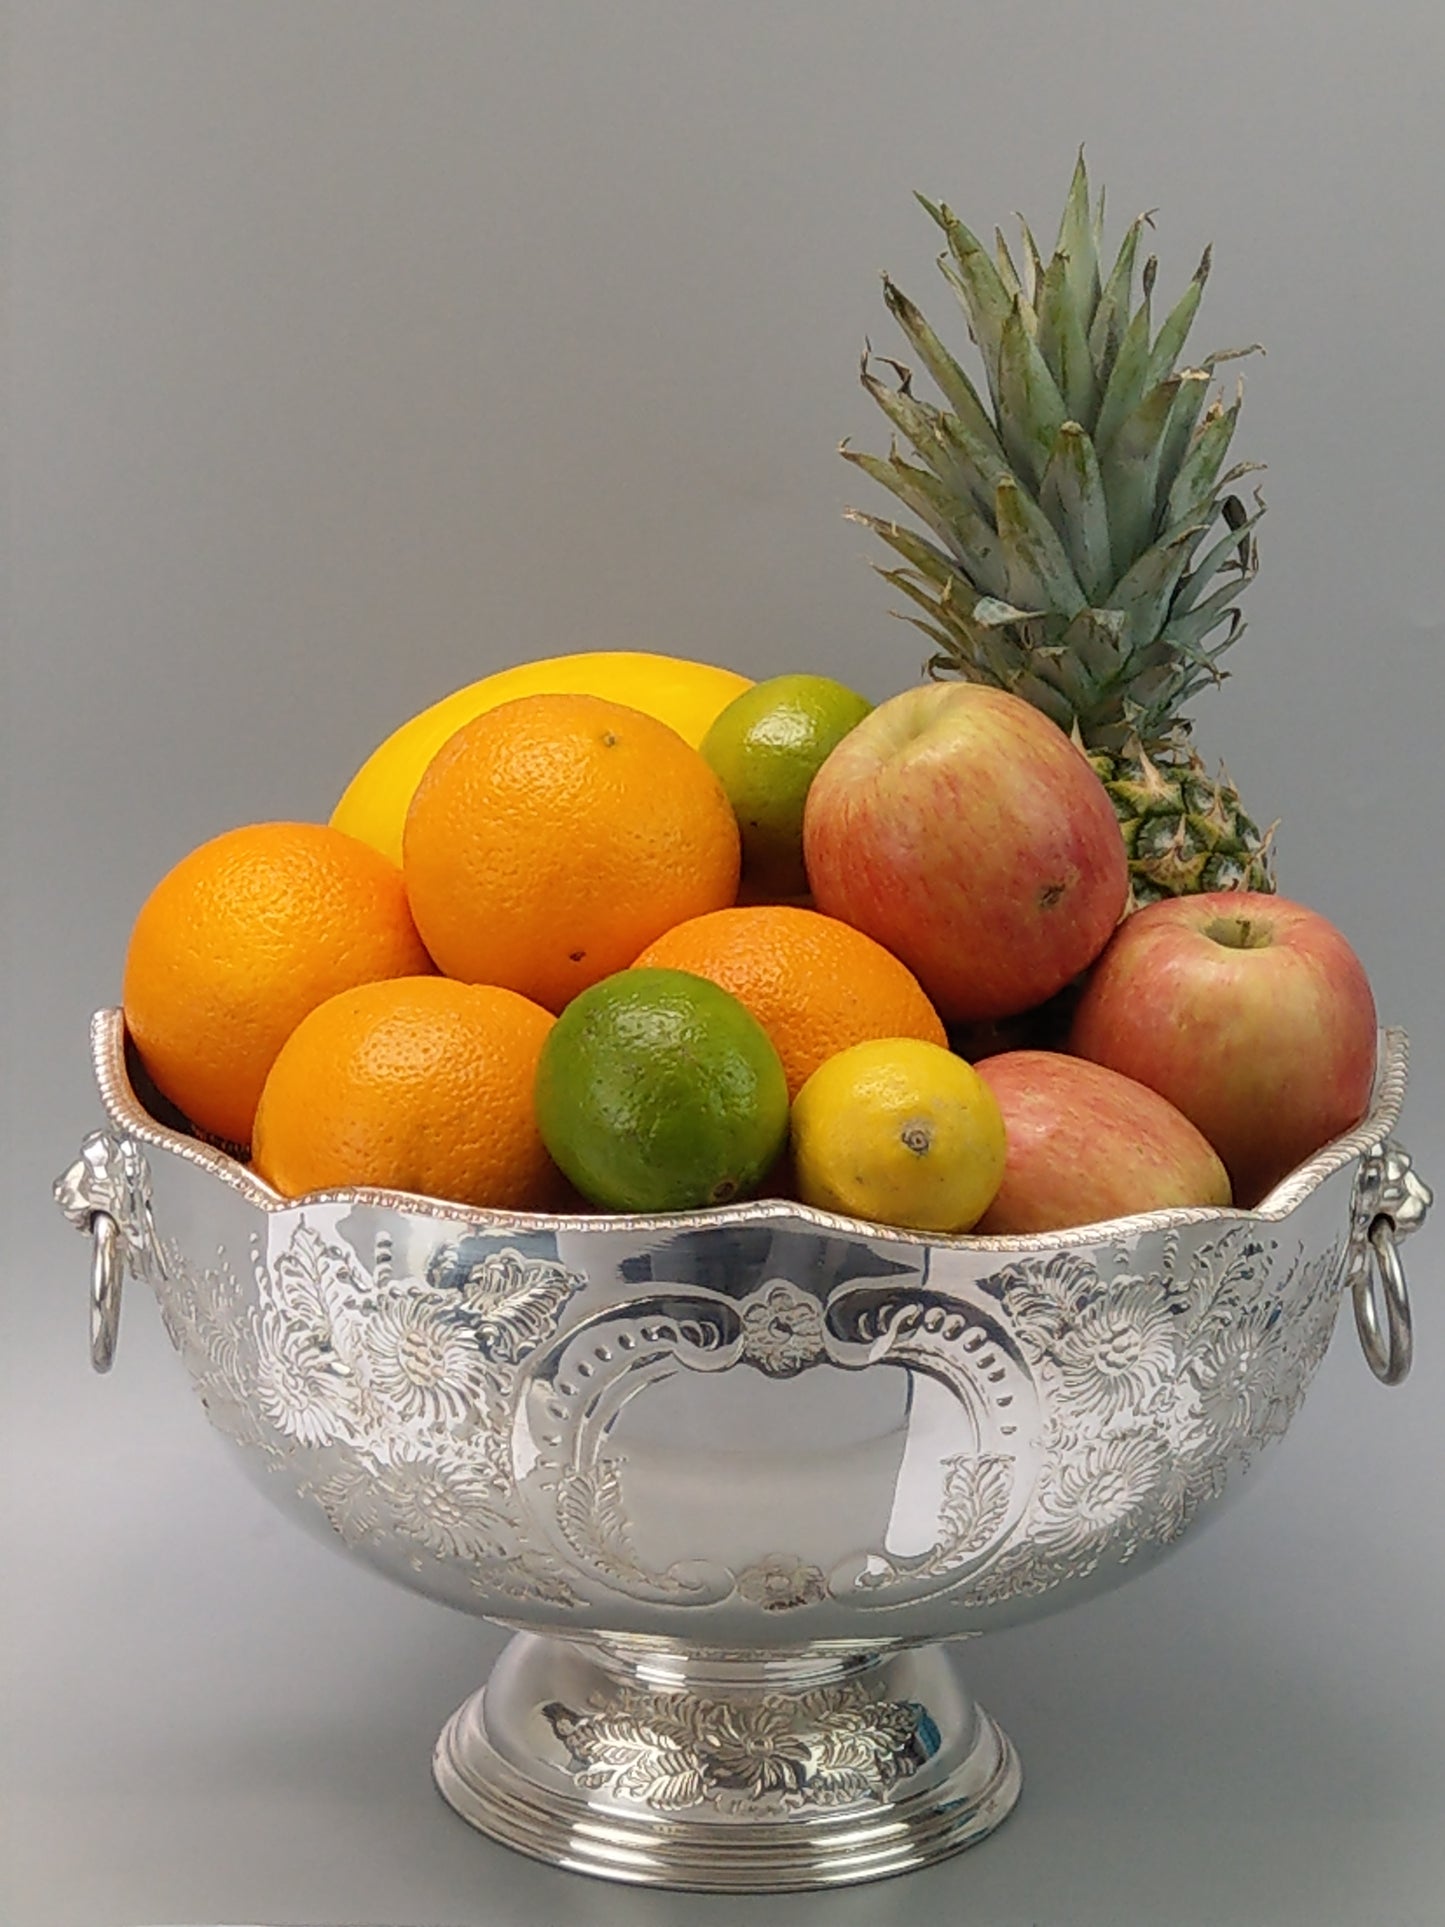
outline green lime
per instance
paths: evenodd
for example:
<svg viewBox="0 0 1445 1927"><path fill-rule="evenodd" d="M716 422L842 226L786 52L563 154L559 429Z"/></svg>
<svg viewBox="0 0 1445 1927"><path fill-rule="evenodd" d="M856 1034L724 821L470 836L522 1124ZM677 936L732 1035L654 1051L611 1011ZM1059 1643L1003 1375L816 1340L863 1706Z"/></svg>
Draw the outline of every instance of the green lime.
<svg viewBox="0 0 1445 1927"><path fill-rule="evenodd" d="M744 884L752 894L785 899L808 891L802 846L804 806L812 779L833 749L871 710L870 702L831 678L808 674L787 674L756 683L723 707L701 742L701 752L723 784L738 818L742 839Z"/></svg>
<svg viewBox="0 0 1445 1927"><path fill-rule="evenodd" d="M624 1212L680 1211L727 1203L759 1185L787 1140L789 1104L786 1077L779 1057L762 1026L736 998L708 980L675 969L643 968L614 973L573 998L547 1035L537 1069L536 1108L539 1128L551 1157L584 1196L607 1209Z"/></svg>

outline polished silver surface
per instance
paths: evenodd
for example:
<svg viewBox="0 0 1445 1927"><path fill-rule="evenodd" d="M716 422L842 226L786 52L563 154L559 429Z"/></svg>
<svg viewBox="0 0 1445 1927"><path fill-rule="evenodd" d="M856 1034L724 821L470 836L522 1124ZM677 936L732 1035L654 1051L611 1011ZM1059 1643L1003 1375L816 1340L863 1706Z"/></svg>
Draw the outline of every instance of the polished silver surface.
<svg viewBox="0 0 1445 1927"><path fill-rule="evenodd" d="M1019 1789L1011 1750L960 1687L952 1652L937 1646L1071 1605L1146 1568L1219 1508L1291 1422L1351 1289L1372 1368L1395 1381L1408 1363L1408 1309L1393 1239L1418 1224L1430 1200L1392 1136L1406 1086L1404 1035L1386 1032L1370 1116L1285 1180L1257 1211L1180 1210L1032 1238L928 1238L772 1201L669 1218L492 1214L374 1190L282 1200L233 1159L157 1121L136 1096L118 1012L94 1024L96 1074L108 1121L57 1185L58 1202L78 1227L113 1222L124 1268L147 1283L211 1419L269 1495L301 1521L404 1585L463 1610L529 1629L439 1742L436 1778L462 1817L538 1857L635 1882L737 1891L835 1884L937 1859L997 1825ZM1370 1264L1381 1265L1386 1309L1371 1325Z"/></svg>
<svg viewBox="0 0 1445 1927"><path fill-rule="evenodd" d="M93 1245L90 1303L90 1338L92 1367L98 1374L108 1372L113 1365L118 1335L123 1274L119 1244L120 1232L115 1220L106 1211L96 1211L91 1218Z"/></svg>
<svg viewBox="0 0 1445 1927"><path fill-rule="evenodd" d="M76 1228L90 1231L93 1241L90 1298L90 1350L93 1369L100 1374L111 1370L117 1343L126 1258L123 1240L140 1238L144 1217L144 1195L150 1178L139 1149L126 1138L114 1142L101 1133L88 1138L76 1163L55 1183L54 1194L61 1211ZM143 1249L136 1245L137 1261Z"/></svg>
<svg viewBox="0 0 1445 1927"><path fill-rule="evenodd" d="M1405 1276L1399 1255L1395 1227L1388 1218L1378 1218L1371 1227L1369 1237L1374 1258L1379 1300L1383 1300L1384 1315L1381 1319L1374 1279L1355 1284L1353 1298L1357 1327L1365 1356L1376 1376L1387 1385L1399 1385L1409 1373L1413 1358L1413 1327Z"/></svg>
<svg viewBox="0 0 1445 1927"><path fill-rule="evenodd" d="M1350 1279L1357 1330L1368 1363L1381 1382L1396 1386L1408 1375L1413 1357L1413 1330L1407 1285L1396 1241L1419 1227L1433 1199L1430 1190L1418 1177L1401 1147L1387 1142L1374 1146L1362 1160L1355 1190L1356 1239ZM1359 1228L1363 1227L1369 1250L1360 1249Z"/></svg>
<svg viewBox="0 0 1445 1927"><path fill-rule="evenodd" d="M588 1651L551 1637L521 1635L507 1648L486 1685L459 1708L438 1740L433 1769L444 1796L466 1820L525 1853L580 1871L631 1882L720 1891L770 1891L855 1883L926 1864L987 1835L1012 1809L1020 1789L1020 1766L1010 1742L964 1688L954 1650L943 1645L827 1661L804 1654L789 1662L629 1652L625 1641L599 1641Z"/></svg>

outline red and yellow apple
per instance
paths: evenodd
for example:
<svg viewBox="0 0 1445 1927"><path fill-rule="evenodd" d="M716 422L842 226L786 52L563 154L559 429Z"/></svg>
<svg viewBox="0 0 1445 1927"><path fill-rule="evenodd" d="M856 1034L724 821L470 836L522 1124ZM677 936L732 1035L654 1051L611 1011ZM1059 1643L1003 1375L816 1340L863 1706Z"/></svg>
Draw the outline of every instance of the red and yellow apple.
<svg viewBox="0 0 1445 1927"><path fill-rule="evenodd" d="M1090 974L1069 1034L1069 1050L1150 1086L1177 1106L1214 1145L1230 1174L1236 1202L1253 1207L1289 1171L1363 1117L1370 1099L1377 1054L1376 1008L1363 965L1341 933L1319 913L1276 896L1243 892L1221 892L1154 903L1125 920Z"/></svg>
<svg viewBox="0 0 1445 1927"><path fill-rule="evenodd" d="M1006 1168L999 1191L975 1229L980 1234L1024 1233L1071 1228L1159 1209L1230 1204L1230 1185L1223 1164L1205 1138L1172 1104L1144 1085L1098 1065L1059 1053L1023 1050L979 1061L974 1067L993 1092L1005 1121Z"/></svg>
<svg viewBox="0 0 1445 1927"><path fill-rule="evenodd" d="M1054 723L1020 698L978 684L935 682L908 689L882 703L839 743L814 777L805 806L803 854L816 907L874 936L911 968L947 1022L998 1020L1039 1005L1062 988L1100 953L1123 912L1128 890L1127 859L1112 803L1085 756Z"/></svg>

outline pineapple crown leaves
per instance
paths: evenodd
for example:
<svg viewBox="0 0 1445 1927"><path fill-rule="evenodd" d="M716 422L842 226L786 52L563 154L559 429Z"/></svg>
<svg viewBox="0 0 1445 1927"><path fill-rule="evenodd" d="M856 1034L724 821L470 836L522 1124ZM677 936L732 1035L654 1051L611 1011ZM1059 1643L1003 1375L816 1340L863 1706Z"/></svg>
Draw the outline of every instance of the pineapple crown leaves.
<svg viewBox="0 0 1445 1927"><path fill-rule="evenodd" d="M1000 232L991 252L947 206L917 197L946 239L939 265L956 295L983 365L982 392L909 297L885 274L884 303L939 393L942 406L916 395L910 367L864 350L860 380L895 431L887 458L842 446L841 454L895 496L922 529L853 509L850 518L874 530L903 562L879 571L914 607L903 615L937 646L928 668L997 684L1027 697L1067 729L1077 722L1090 746L1117 748L1132 734L1149 743L1169 741L1187 701L1224 675L1217 660L1244 629L1236 598L1258 568L1254 532L1265 506L1256 492L1252 511L1232 488L1258 464L1226 466L1243 397L1208 399L1218 365L1259 348L1216 351L1194 366L1180 363L1213 263L1207 247L1186 289L1156 326L1152 310L1158 262L1137 259L1150 213L1135 218L1105 272L1102 192L1094 205L1081 151L1052 253L1046 260L1024 221L1020 267Z"/></svg>

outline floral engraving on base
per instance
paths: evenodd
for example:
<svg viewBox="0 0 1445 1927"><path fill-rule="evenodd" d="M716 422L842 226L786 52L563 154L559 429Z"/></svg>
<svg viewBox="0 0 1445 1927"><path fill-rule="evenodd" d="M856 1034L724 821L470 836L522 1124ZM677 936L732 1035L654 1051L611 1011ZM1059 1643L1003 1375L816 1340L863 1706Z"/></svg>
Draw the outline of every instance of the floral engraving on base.
<svg viewBox="0 0 1445 1927"><path fill-rule="evenodd" d="M765 1694L753 1699L723 1700L623 1688L603 1707L583 1713L553 1701L541 1710L568 1754L576 1785L669 1813L702 1806L754 1816L883 1800L897 1783L912 1774L937 1750L938 1737L923 1707L913 1702L876 1699L855 1682L798 1695Z"/></svg>
<svg viewBox="0 0 1445 1927"><path fill-rule="evenodd" d="M1345 1253L1340 1241L1311 1261L1301 1254L1275 1276L1274 1249L1249 1227L1235 1227L1182 1262L1177 1237L1168 1239L1157 1274L1106 1276L1083 1255L1065 1251L1040 1264L1008 1267L988 1281L998 1292L1046 1401L1038 1477L1028 1511L1001 1556L960 1589L961 1601L986 1604L1043 1592L1094 1571L1107 1557L1125 1563L1144 1545L1166 1546L1181 1535L1204 1503L1221 1495L1230 1472L1247 1467L1260 1449L1285 1431L1327 1347L1337 1308Z"/></svg>
<svg viewBox="0 0 1445 1927"><path fill-rule="evenodd" d="M459 1567L478 1594L566 1605L582 1603L559 1560L537 1539L510 1463L511 1421L521 1390L521 1365L555 1330L564 1307L585 1282L577 1272L506 1249L470 1258L458 1246L439 1249L421 1278L395 1278L385 1244L368 1270L353 1252L322 1234L302 1214L284 1246L268 1259L253 1242L251 1287L243 1290L222 1251L204 1271L167 1243L158 1282L163 1319L217 1428L285 1471L348 1545L387 1547L420 1573L430 1561Z"/></svg>

